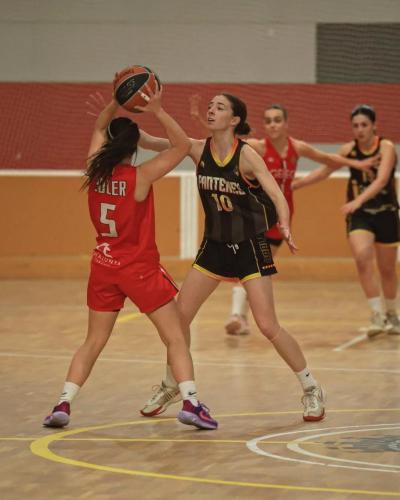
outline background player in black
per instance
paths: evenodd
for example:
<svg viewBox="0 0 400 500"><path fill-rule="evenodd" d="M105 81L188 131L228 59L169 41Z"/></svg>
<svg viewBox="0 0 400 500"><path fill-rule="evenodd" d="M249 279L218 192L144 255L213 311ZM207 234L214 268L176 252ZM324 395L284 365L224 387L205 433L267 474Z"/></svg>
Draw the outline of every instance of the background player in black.
<svg viewBox="0 0 400 500"><path fill-rule="evenodd" d="M296 340L280 326L276 316L273 297L271 280L268 275L274 271L270 250L264 234L271 211L267 209L265 225L255 228L262 234L252 233L243 234L244 240L239 236L237 241L224 241L223 231L213 232L213 223L229 226L236 216L231 214L238 207L224 199L226 205L224 208L222 196L226 196L226 185L222 189L219 181L206 180L204 186L209 182L213 189L208 191L208 201L215 204L215 210L206 223L205 236L194 264L184 281L178 300L179 308L189 343L190 340L190 324L203 303L211 294L222 279L240 278L247 292L250 306L259 329L266 338L271 341L278 353L296 374L303 388L304 420L321 420L324 415L324 395L320 386L309 371L303 354ZM269 171L265 167L264 161L255 150L246 144L241 144L235 136L248 134L250 128L246 122L247 112L245 104L239 99L229 94L219 94L208 103L207 124L211 134L211 140L191 140L192 146L189 155L197 166L199 187L202 188L200 176L202 167L213 172L212 177L225 178L224 168L231 163L232 158L240 147L236 165L241 182L261 187L272 201L276 209L284 238L292 251L296 249L290 234L288 205L281 190ZM162 412L174 396L176 384L167 370L167 376L160 389L146 405L142 413L146 413L146 407L159 403ZM158 151L168 146L168 141L141 134L141 146ZM213 158L213 164L201 166L209 149ZM242 196L253 197L251 191ZM219 211L218 202L222 205ZM235 270L232 277L231 269Z"/></svg>
<svg viewBox="0 0 400 500"><path fill-rule="evenodd" d="M396 310L397 280L396 268L397 256L397 248L400 243L400 227L394 175L397 159L395 149L392 142L377 135L375 126L376 116L374 109L367 105L359 105L351 112L351 122L355 139L343 145L338 152L350 158L363 159L379 154L380 158L379 166L363 171L351 169L347 193L347 202L341 209L346 218L349 243L357 266L360 282L372 311L371 323L365 330L368 336L372 337L384 331L394 334L400 334L400 324ZM323 165L304 178L294 181L293 190L322 180L329 176L335 169ZM386 313L384 316L380 293L382 288L385 304ZM375 270L375 262L379 272L379 278Z"/></svg>

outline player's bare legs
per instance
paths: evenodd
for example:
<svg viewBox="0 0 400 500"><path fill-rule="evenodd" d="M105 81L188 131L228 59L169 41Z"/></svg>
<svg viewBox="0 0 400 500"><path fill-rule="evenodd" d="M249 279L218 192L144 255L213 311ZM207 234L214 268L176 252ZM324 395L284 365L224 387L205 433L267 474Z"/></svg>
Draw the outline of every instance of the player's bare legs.
<svg viewBox="0 0 400 500"><path fill-rule="evenodd" d="M177 305L174 299L171 301L148 315L149 318L156 327L161 339L167 348L167 360L168 364L171 368L173 376L178 383L187 380L194 380L193 364L189 349L182 331L182 326L179 318Z"/></svg>
<svg viewBox="0 0 400 500"><path fill-rule="evenodd" d="M304 393L302 400L304 407L304 411L303 416L304 420L311 421L321 420L324 416L325 412L325 397L324 392L307 367L306 361L298 343L287 331L280 326L276 316L273 297L272 283L270 277L264 276L264 277L252 279L243 283L248 295L250 307L257 325L264 336L271 342L278 353L295 373L303 389Z"/></svg>
<svg viewBox="0 0 400 500"><path fill-rule="evenodd" d="M190 344L190 324L203 303L215 289L218 285L219 281L209 277L197 270L191 269L185 279L178 296L177 305L182 328L184 333L186 342L189 347ZM164 378L154 394L145 404L141 411L142 415L151 417L159 414L165 411L169 405L180 400L180 396L177 382L174 376L171 364L171 357L167 359L166 373Z"/></svg>
<svg viewBox="0 0 400 500"><path fill-rule="evenodd" d="M87 379L97 359L107 342L109 338L119 312L100 312L89 309L89 316L87 336L84 342L75 353L73 357L69 368L64 386L57 405L53 409L51 414L46 417L43 424L48 427L64 427L69 423L70 415L70 404L81 388Z"/></svg>
<svg viewBox="0 0 400 500"><path fill-rule="evenodd" d="M226 333L230 335L246 335L250 333L250 328L248 320L249 305L246 291L241 284L239 284L232 287L232 299L231 314L226 323L225 326ZM270 247L272 256L274 258L280 246L271 244Z"/></svg>
<svg viewBox="0 0 400 500"><path fill-rule="evenodd" d="M349 234L349 243L356 265L360 283L365 294L371 310L371 320L370 325L364 329L366 334L371 338L385 331L385 319L383 313L380 294L380 289L378 277L375 266L375 237L373 233L366 231L354 231Z"/></svg>
<svg viewBox="0 0 400 500"><path fill-rule="evenodd" d="M397 313L397 294L398 282L396 269L397 261L397 246L393 246L377 243L375 246L377 264L381 280L381 284L384 298L386 314L386 325L388 333L393 334L400 334L400 322Z"/></svg>
<svg viewBox="0 0 400 500"><path fill-rule="evenodd" d="M89 313L88 330L86 338L83 344L77 350L73 357L67 374L66 381L71 382L81 387L87 379L97 359L107 342L110 336L119 312L100 312L89 309Z"/></svg>
<svg viewBox="0 0 400 500"><path fill-rule="evenodd" d="M178 296L177 302L182 324L187 341L190 345L190 325L202 305L205 301L212 293L218 285L219 281L210 277L194 268L191 268L185 279Z"/></svg>

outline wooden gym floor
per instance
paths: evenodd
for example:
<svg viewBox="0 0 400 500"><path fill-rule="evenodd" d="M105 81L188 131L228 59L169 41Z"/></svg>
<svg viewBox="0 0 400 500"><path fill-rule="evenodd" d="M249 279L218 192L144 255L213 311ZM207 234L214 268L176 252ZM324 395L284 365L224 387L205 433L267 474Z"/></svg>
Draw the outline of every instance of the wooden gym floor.
<svg viewBox="0 0 400 500"><path fill-rule="evenodd" d="M243 338L229 338L222 329L230 306L230 286L223 283L203 307L193 326L193 353L200 396L219 420L220 430L208 432L180 425L174 418L179 407L175 404L162 416L152 419L142 418L137 411L151 394L152 386L160 382L164 369L164 350L150 322L130 305L122 312L114 333L86 385L74 403L71 424L65 431L42 428L41 422L58 397L71 356L84 336L86 327L85 281L4 281L0 283L1 323L1 369L0 497L5 500L130 499L297 499L348 499L400 497L400 336L381 335L372 341L366 340L357 329L368 321L368 314L358 283L286 282L275 280L275 296L280 320L296 337L304 349L311 368L328 392L327 418L320 423L304 423L301 417L300 390L296 379L252 324L252 334Z"/></svg>

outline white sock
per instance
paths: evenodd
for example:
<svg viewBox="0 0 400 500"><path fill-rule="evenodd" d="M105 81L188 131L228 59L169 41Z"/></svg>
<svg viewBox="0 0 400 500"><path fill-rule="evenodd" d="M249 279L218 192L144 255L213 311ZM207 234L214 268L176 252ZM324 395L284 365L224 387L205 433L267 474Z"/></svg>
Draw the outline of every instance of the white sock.
<svg viewBox="0 0 400 500"><path fill-rule="evenodd" d="M194 381L185 381L178 384L181 395L183 400L188 400L195 406L199 405L198 404L197 393L196 386Z"/></svg>
<svg viewBox="0 0 400 500"><path fill-rule="evenodd" d="M164 380L163 380L165 385L168 387L177 387L178 385L173 375L172 371L171 366L167 364L166 367L166 375Z"/></svg>
<svg viewBox="0 0 400 500"><path fill-rule="evenodd" d="M369 305L373 313L382 313L382 308L381 299L379 295L378 297L374 297L370 298L367 299Z"/></svg>
<svg viewBox="0 0 400 500"><path fill-rule="evenodd" d="M246 317L248 309L247 294L245 290L242 286L234 286L232 290L232 315L237 315Z"/></svg>
<svg viewBox="0 0 400 500"><path fill-rule="evenodd" d="M396 313L397 307L397 300L396 298L392 299L389 299L385 297L385 301L386 311Z"/></svg>
<svg viewBox="0 0 400 500"><path fill-rule="evenodd" d="M307 390L308 388L317 386L318 384L317 382L312 375L309 369L306 368L299 372L295 372L296 375L302 386L303 390Z"/></svg>
<svg viewBox="0 0 400 500"><path fill-rule="evenodd" d="M63 388L63 391L60 396L58 404L62 402L67 402L71 403L74 398L78 393L80 389L80 386L72 382L70 382L66 381Z"/></svg>

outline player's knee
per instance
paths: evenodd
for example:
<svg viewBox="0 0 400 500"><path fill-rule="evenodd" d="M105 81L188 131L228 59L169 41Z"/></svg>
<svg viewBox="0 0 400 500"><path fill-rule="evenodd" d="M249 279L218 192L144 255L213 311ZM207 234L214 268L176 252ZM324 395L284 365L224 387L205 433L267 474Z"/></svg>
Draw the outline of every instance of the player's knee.
<svg viewBox="0 0 400 500"><path fill-rule="evenodd" d="M357 254L356 253L355 258L356 264L360 272L365 272L370 271L370 270L373 266L373 256L369 253L371 252L361 252Z"/></svg>
<svg viewBox="0 0 400 500"><path fill-rule="evenodd" d="M276 322L264 322L266 323L259 324L259 329L260 327L261 332L270 342L274 342L278 337L280 333L281 329L280 325Z"/></svg>

